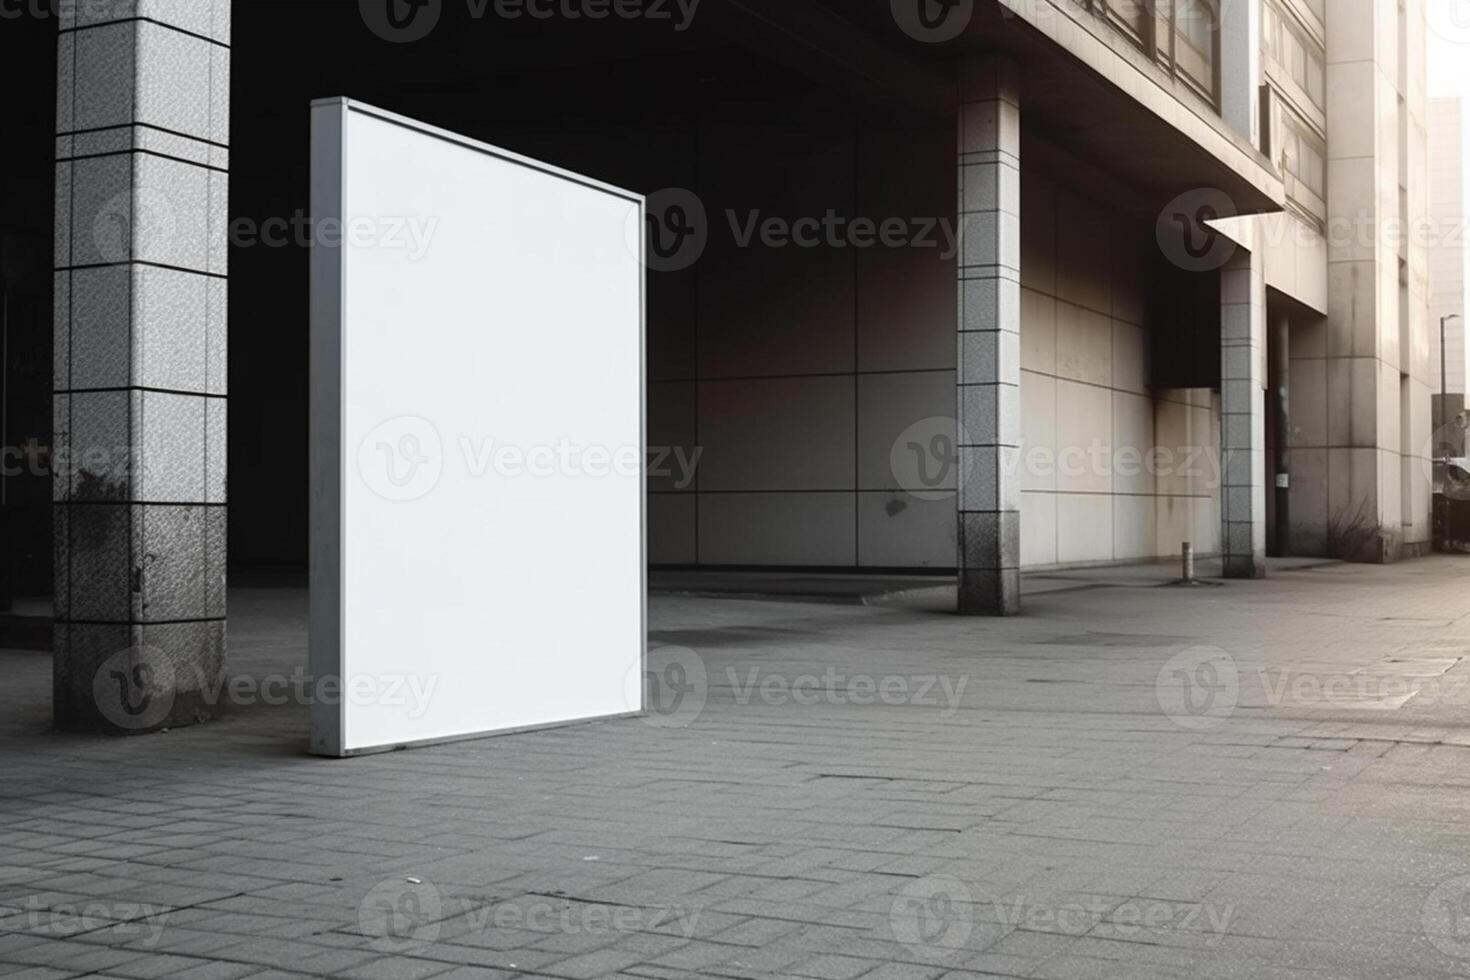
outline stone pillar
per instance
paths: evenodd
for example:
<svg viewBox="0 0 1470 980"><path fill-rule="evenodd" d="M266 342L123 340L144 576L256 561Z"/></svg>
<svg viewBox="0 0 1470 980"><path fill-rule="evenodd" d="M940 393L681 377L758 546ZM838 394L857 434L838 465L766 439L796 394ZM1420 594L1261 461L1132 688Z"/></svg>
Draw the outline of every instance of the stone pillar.
<svg viewBox="0 0 1470 980"><path fill-rule="evenodd" d="M58 728L137 733L207 719L213 712L224 662L226 517L226 295L230 0L119 0L103 4L63 4L60 24L56 204L54 462L55 546L54 713Z"/></svg>
<svg viewBox="0 0 1470 980"><path fill-rule="evenodd" d="M959 470L958 521L959 612L974 615L1016 615L1020 608L1020 518L1018 465L1020 441L1020 115L1016 65L1003 58L967 60L961 67L958 141L959 197L958 211L962 240L958 271L958 449Z"/></svg>
<svg viewBox="0 0 1470 980"><path fill-rule="evenodd" d="M1222 553L1226 578L1257 578L1265 575L1266 533L1266 442L1265 437L1266 387L1265 355L1266 309L1264 273L1259 256L1239 249L1221 272L1222 400Z"/></svg>
<svg viewBox="0 0 1470 980"><path fill-rule="evenodd" d="M1274 415L1273 427L1276 434L1275 457L1272 468L1274 472L1275 539L1273 543L1276 555L1285 557L1294 553L1290 510L1291 486L1291 424L1290 403L1291 317L1283 312L1278 315L1271 329L1270 343L1271 351L1268 366L1270 373L1270 409Z"/></svg>

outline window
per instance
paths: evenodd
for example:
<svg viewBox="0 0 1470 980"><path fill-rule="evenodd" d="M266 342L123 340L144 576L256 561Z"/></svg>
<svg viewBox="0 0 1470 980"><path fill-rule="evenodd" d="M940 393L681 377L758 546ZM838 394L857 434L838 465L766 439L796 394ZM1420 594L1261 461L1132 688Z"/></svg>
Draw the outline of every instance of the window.
<svg viewBox="0 0 1470 980"><path fill-rule="evenodd" d="M1325 54L1321 45L1313 39L1302 26L1272 3L1263 6L1263 47L1268 57L1279 67L1280 71L1300 88L1317 108L1325 108Z"/></svg>
<svg viewBox="0 0 1470 980"><path fill-rule="evenodd" d="M1325 197L1326 184L1325 161L1325 143L1311 131L1308 126L1289 111L1283 111L1281 119L1280 161L1282 169L1293 176L1318 197Z"/></svg>
<svg viewBox="0 0 1470 980"><path fill-rule="evenodd" d="M1148 46L1150 13L1148 0L1104 0L1104 4L1111 18L1142 44Z"/></svg>
<svg viewBox="0 0 1470 980"><path fill-rule="evenodd" d="M1212 103L1218 105L1216 75L1218 56L1219 0L1093 0L1092 9L1104 13L1109 21L1165 69L1185 82Z"/></svg>
<svg viewBox="0 0 1470 980"><path fill-rule="evenodd" d="M1218 19L1213 5L1207 0L1174 0L1174 61L1181 74L1209 96L1213 97L1215 90L1216 43L1218 34Z"/></svg>

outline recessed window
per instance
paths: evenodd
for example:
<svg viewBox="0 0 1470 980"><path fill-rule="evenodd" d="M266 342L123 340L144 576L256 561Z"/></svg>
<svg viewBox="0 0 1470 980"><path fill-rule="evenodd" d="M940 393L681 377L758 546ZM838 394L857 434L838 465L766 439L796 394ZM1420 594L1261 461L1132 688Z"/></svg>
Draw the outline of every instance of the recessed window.
<svg viewBox="0 0 1470 980"><path fill-rule="evenodd" d="M1174 58L1177 69L1200 89L1213 97L1215 90L1215 68L1218 19L1214 5L1208 0L1174 0L1174 33L1175 37Z"/></svg>
<svg viewBox="0 0 1470 980"><path fill-rule="evenodd" d="M1093 9L1103 11L1111 23L1143 49L1160 65L1218 106L1216 75L1218 56L1219 14L1218 0L1093 0Z"/></svg>
<svg viewBox="0 0 1470 980"><path fill-rule="evenodd" d="M1282 168L1297 179L1317 196L1325 196L1326 182L1325 144L1292 112L1287 111L1282 114L1280 161Z"/></svg>
<svg viewBox="0 0 1470 980"><path fill-rule="evenodd" d="M1317 108L1325 108L1325 51L1295 19L1277 8L1275 4L1269 3L1263 7L1263 44L1267 57L1273 61L1281 73L1291 80Z"/></svg>
<svg viewBox="0 0 1470 980"><path fill-rule="evenodd" d="M1105 5L1112 18L1138 41L1146 46L1150 34L1149 23L1151 18L1148 0L1105 0Z"/></svg>

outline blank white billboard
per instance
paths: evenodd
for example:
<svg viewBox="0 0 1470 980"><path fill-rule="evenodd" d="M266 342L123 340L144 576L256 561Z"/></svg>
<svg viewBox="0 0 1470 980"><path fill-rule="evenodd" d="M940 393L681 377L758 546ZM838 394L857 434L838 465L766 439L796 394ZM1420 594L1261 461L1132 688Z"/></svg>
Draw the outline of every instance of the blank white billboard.
<svg viewBox="0 0 1470 980"><path fill-rule="evenodd" d="M313 103L311 670L314 676L311 751L335 757L642 711L642 662L645 645L642 197L349 100Z"/></svg>

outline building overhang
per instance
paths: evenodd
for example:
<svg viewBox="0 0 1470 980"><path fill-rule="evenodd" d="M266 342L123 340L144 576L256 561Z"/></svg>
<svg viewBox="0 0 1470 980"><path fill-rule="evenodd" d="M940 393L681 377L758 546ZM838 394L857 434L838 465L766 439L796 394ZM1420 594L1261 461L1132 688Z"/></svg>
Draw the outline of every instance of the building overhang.
<svg viewBox="0 0 1470 980"><path fill-rule="evenodd" d="M890 0L732 0L732 6L763 22L772 42L765 53L791 53L788 64L813 72L848 75L850 85L872 96L952 119L956 59L967 56L999 53L1013 58L1020 67L1023 123L1082 159L1095 163L1160 205L1185 192L1208 188L1223 192L1239 215L1279 212L1285 208L1284 183L1265 157L1189 87L1173 78L1099 17L1071 2L1054 3L1049 0L977 0L966 31L944 44L926 44L907 36L896 22Z"/></svg>

